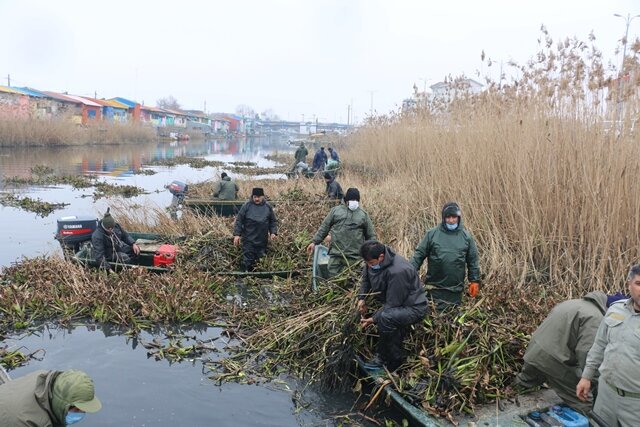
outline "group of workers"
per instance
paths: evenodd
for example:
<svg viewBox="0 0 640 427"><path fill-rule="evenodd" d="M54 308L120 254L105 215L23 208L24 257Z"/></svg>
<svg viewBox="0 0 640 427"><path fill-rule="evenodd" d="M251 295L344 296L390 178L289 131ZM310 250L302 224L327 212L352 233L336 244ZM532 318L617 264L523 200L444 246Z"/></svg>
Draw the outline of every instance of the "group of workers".
<svg viewBox="0 0 640 427"><path fill-rule="evenodd" d="M329 154L325 151L325 147L321 146L316 152L313 157L312 164L310 170L306 158L309 153L303 141L301 142L294 154L294 161L291 170L292 173L296 173L298 176L303 175L309 176L324 171L334 171L340 166L340 158L336 149L332 147L328 147Z"/></svg>
<svg viewBox="0 0 640 427"><path fill-rule="evenodd" d="M461 304L466 282L468 294L472 297L478 296L480 289L480 272L477 246L471 233L465 228L460 206L452 201L442 207L440 222L426 233L417 246L410 261L397 254L392 248L379 242L370 215L360 206L361 196L358 188L349 188L344 194L334 175L325 173L327 197L342 199L342 203L332 208L321 224L306 249L311 254L321 242L329 242L328 278L335 278L345 270L362 267L360 288L355 309L361 314L361 327L377 326L379 337L375 356L365 364L368 368L386 367L392 371L400 367L406 358L403 343L411 325L421 322L427 314L431 303L440 311L448 310ZM640 362L640 265L634 265L628 273L627 284L631 299L620 294L609 296L599 291L591 292L580 299L568 300L557 305L534 333L524 356L524 364L513 385L520 390L535 388L545 383L553 389L566 404L586 414L591 410L611 426L634 426L634 413L640 406L640 374L634 373L635 362ZM265 255L268 245L278 235L278 221L272 206L267 202L262 188L253 188L250 199L241 207L234 224L233 243L242 247L242 270L252 271L260 258ZM127 260L140 252L131 238L107 212L92 237L95 258L108 269L107 259ZM237 197L238 186L223 172L222 179L215 187L214 196L224 199ZM84 408L68 399L55 410L45 410L58 421ZM53 381L44 374L28 379L39 387L49 387L55 397ZM383 305L374 313L370 312L366 301L373 296ZM423 283L418 272L426 259L427 269ZM8 398L7 389L0 386L0 402ZM324 160L322 147L315 156ZM296 162L303 157L296 152Z"/></svg>

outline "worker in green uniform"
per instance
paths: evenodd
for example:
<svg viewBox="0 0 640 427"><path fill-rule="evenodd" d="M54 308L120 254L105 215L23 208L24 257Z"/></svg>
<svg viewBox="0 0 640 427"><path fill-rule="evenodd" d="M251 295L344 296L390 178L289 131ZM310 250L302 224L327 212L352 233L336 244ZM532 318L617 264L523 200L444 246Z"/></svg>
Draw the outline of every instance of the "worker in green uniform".
<svg viewBox="0 0 640 427"><path fill-rule="evenodd" d="M479 294L480 272L477 247L474 239L469 231L465 229L462 218L461 210L458 204L453 201L444 205L442 212L442 220L439 225L429 230L416 248L411 262L418 272L423 262L427 258L428 265L425 283L428 298L436 303L439 310L460 305L465 282L465 272L468 277L470 295L474 297Z"/></svg>
<svg viewBox="0 0 640 427"><path fill-rule="evenodd" d="M533 334L524 356L523 370L516 377L516 387L522 389L534 388L546 382L566 404L585 414L591 409L593 403L591 398L585 403L576 398L575 391L585 365L587 354L593 344L596 333L608 306L625 296L621 294L608 296L603 291L594 291L587 294L582 298L567 300L555 306Z"/></svg>
<svg viewBox="0 0 640 427"><path fill-rule="evenodd" d="M360 194L358 188L349 188L343 199L345 203L334 207L325 218L307 248L307 252L312 253L317 245L321 243L326 237L330 236L328 272L330 278L337 276L346 269L361 262L360 248L365 241L377 239L372 221L367 212L360 207Z"/></svg>
<svg viewBox="0 0 640 427"><path fill-rule="evenodd" d="M630 269L626 279L631 298L613 303L606 312L597 332L594 343L588 354L582 376L576 388L576 395L583 403L588 401L592 382L598 370L599 374L598 390L593 412L610 426L638 426L637 416L640 411L640 353L640 265L634 265Z"/></svg>
<svg viewBox="0 0 640 427"><path fill-rule="evenodd" d="M41 370L8 382L0 386L0 424L4 427L60 427L74 424L83 419L86 413L94 413L101 409L101 403L95 395L93 380L84 372L72 370L64 371L47 371Z"/></svg>
<svg viewBox="0 0 640 427"><path fill-rule="evenodd" d="M232 180L224 171L221 175L221 180L216 183L214 187L213 194L213 198L221 200L236 200L239 187L236 182Z"/></svg>

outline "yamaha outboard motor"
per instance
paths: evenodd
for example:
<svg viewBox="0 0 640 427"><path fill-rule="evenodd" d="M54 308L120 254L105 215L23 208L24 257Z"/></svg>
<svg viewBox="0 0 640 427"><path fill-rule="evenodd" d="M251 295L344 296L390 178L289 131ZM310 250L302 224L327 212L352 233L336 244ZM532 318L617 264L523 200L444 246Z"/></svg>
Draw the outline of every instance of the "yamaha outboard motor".
<svg viewBox="0 0 640 427"><path fill-rule="evenodd" d="M179 202L182 202L188 191L188 185L185 183L180 181L174 180L167 187L172 195L173 195L177 198Z"/></svg>
<svg viewBox="0 0 640 427"><path fill-rule="evenodd" d="M59 241L63 249L75 252L79 251L81 244L87 241L90 241L93 233L96 230L98 222L97 217L86 215L84 216L70 216L59 218L57 221L57 230L55 238Z"/></svg>

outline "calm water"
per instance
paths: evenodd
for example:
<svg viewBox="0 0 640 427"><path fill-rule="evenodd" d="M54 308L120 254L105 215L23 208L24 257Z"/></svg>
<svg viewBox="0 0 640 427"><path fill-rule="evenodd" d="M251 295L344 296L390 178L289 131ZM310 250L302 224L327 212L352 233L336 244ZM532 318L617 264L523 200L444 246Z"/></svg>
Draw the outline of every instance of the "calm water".
<svg viewBox="0 0 640 427"><path fill-rule="evenodd" d="M106 326L80 326L73 328L57 328L44 326L33 333L6 339L3 344L13 348L22 347L23 352L32 352L42 348L47 351L42 361L31 361L27 366L11 371L10 375L15 378L40 369L52 370L79 369L89 372L96 384L96 392L103 404L103 409L95 414L88 414L81 425L99 427L116 426L120 427L167 426L291 426L332 425L331 415L338 412L348 413L352 396L322 394L308 388L300 398L293 399L295 391L304 389L304 385L292 378L260 385L247 385L228 383L218 386L209 377L211 373L203 364L202 360L186 361L171 364L166 360L157 361L147 355L148 350L140 342ZM223 356L227 341L220 334L220 328L205 328L196 330L183 330L183 334L205 340L219 337L212 343L222 352L206 355L213 360ZM147 343L155 337L164 337L163 331L157 330L152 333L143 332L139 338ZM311 405L303 410L297 402ZM189 340L185 345L195 343Z"/></svg>
<svg viewBox="0 0 640 427"><path fill-rule="evenodd" d="M308 406L300 410L292 398L293 391L305 389L303 383L288 377L284 383L272 383L257 385L223 384L220 388L209 378L200 361L172 364L147 358L147 350L130 339L105 327L80 327L73 329L42 329L38 334L11 338L0 343L14 348L22 346L25 353L42 348L47 352L42 361L32 361L26 366L11 372L11 376L20 376L38 369L63 369L73 368L85 370L95 379L98 393L104 404L104 409L97 414L88 416L82 425L103 426L268 426L332 425L332 415L349 413L356 398L350 394L328 394L306 389L302 398ZM167 207L172 195L163 187L173 180L198 182L215 177L222 169L211 168L193 169L186 165L171 167L148 166L158 173L154 175L133 175L133 171L157 159L185 156L224 161L251 161L265 167L274 165L263 156L276 152L293 152L285 140L250 139L234 141L191 141L185 144L157 143L102 147L72 147L58 148L0 149L0 176L30 176L30 169L37 165L49 166L59 174L97 174L106 182L143 187L149 194L126 200L145 206ZM47 187L7 187L0 178L0 190L58 203L63 202L71 204L44 218L22 210L0 206L0 269L25 256L29 257L60 252L59 246L53 238L56 228L56 218L68 215L101 215L111 203L117 205L120 198L92 200L93 189L75 190L66 185ZM201 338L219 336L218 328L189 331ZM152 337L148 332L142 336L149 341ZM222 340L217 340L216 345L223 346Z"/></svg>

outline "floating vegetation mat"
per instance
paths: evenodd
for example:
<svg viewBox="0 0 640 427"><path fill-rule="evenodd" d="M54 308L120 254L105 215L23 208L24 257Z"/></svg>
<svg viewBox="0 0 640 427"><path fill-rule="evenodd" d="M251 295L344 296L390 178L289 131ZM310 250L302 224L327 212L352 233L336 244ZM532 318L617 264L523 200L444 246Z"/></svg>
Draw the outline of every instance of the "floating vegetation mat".
<svg viewBox="0 0 640 427"><path fill-rule="evenodd" d="M147 163L147 165L175 166L184 164L192 167L193 168L200 169L209 166L213 167L217 167L224 166L225 162L218 161L212 160L208 160L200 158L194 158L182 156L168 159L159 159L153 160Z"/></svg>
<svg viewBox="0 0 640 427"><path fill-rule="evenodd" d="M39 199L34 199L27 197L19 197L12 194L3 194L0 198L0 204L25 210L36 213L42 217L46 217L55 211L69 205L68 203L55 203L45 202Z"/></svg>
<svg viewBox="0 0 640 427"><path fill-rule="evenodd" d="M116 196L121 196L126 198L130 197L134 197L145 193L144 189L135 186L129 185L119 185L111 184L104 182L99 182L95 184L95 191L93 196L95 200L105 197Z"/></svg>
<svg viewBox="0 0 640 427"><path fill-rule="evenodd" d="M293 163L294 161L294 157L293 153L277 153L277 152L272 154L268 154L264 156L265 159L270 160L282 165L289 165Z"/></svg>
<svg viewBox="0 0 640 427"><path fill-rule="evenodd" d="M145 169L141 168L136 170L133 172L135 175L145 175L149 176L151 175L155 175L157 172L152 169Z"/></svg>
<svg viewBox="0 0 640 427"><path fill-rule="evenodd" d="M252 166L233 166L228 169L237 174L250 175L256 175L279 174L283 174L287 172L287 169L283 168L264 167Z"/></svg>
<svg viewBox="0 0 640 427"><path fill-rule="evenodd" d="M29 177L3 177L3 179L6 184L20 185L35 185L39 186L64 184L72 186L75 189L82 189L91 187L95 185L95 176L74 176L66 175L62 176L50 175L43 176L39 175Z"/></svg>
<svg viewBox="0 0 640 427"><path fill-rule="evenodd" d="M22 347L15 349L11 349L7 346L0 346L0 365L10 370L28 364L29 361L33 360L37 360L41 361L46 353L43 349L39 349L33 352L26 354L21 351Z"/></svg>

